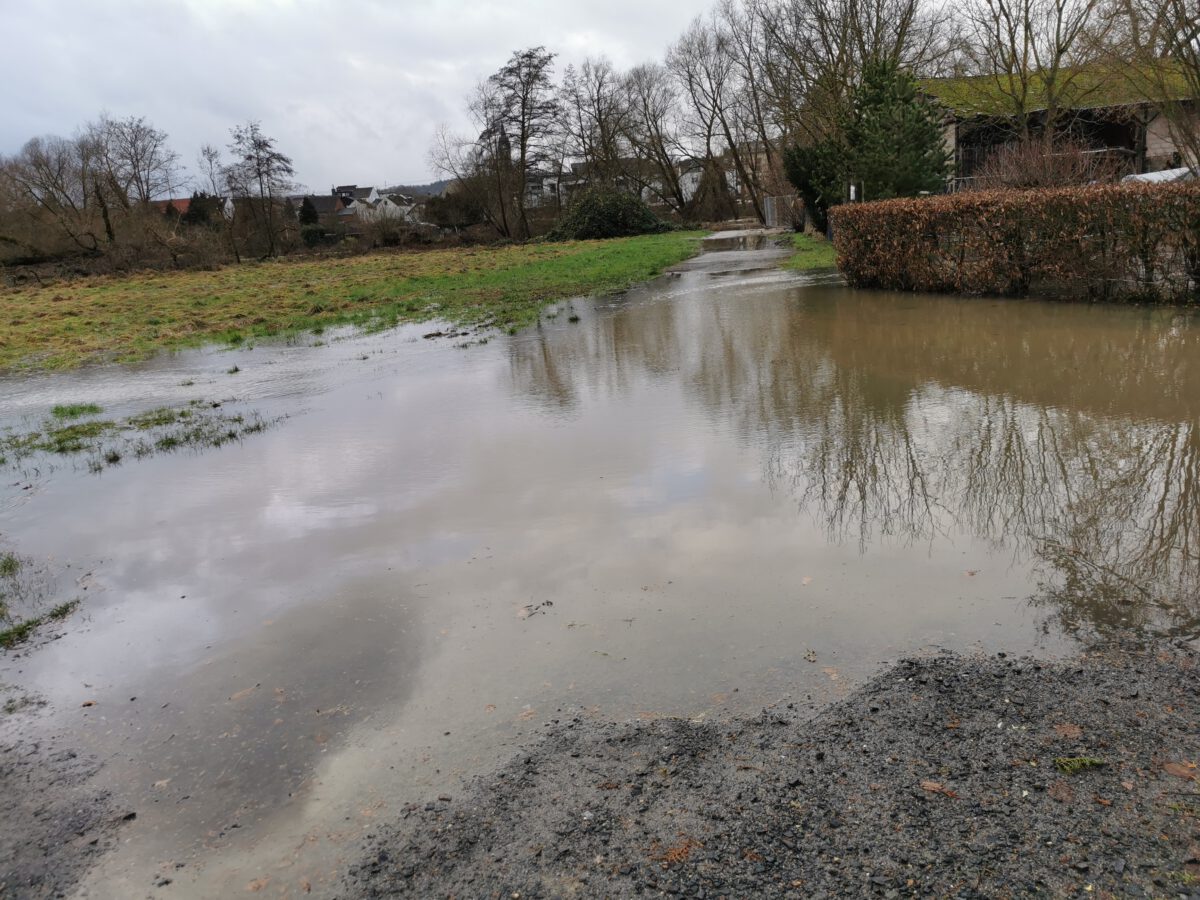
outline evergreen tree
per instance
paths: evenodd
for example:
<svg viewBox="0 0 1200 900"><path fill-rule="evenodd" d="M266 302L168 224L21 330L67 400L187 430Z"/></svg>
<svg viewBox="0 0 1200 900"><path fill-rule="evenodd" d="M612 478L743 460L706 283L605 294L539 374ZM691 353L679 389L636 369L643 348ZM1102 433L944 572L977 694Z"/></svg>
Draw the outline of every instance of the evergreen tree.
<svg viewBox="0 0 1200 900"><path fill-rule="evenodd" d="M940 117L935 107L918 93L917 83L911 75L898 69L894 62L868 64L853 97L853 114L843 137L850 152L848 171L849 180L862 183L865 200L876 200L919 195L923 192L940 192L945 190L951 156L944 143Z"/></svg>
<svg viewBox="0 0 1200 900"><path fill-rule="evenodd" d="M182 222L190 226L207 225L211 224L213 214L214 200L205 191L195 191L192 196L187 210L182 217Z"/></svg>
<svg viewBox="0 0 1200 900"><path fill-rule="evenodd" d="M299 222L302 226L311 225L315 225L319 223L319 215L317 210L310 198L305 196L300 207L298 216Z"/></svg>
<svg viewBox="0 0 1200 900"><path fill-rule="evenodd" d="M809 145L791 147L784 155L785 172L805 202L806 208L819 229L826 230L828 208L845 200L850 182L862 184L863 200L877 200L944 191L952 157L944 145L940 117L937 108L919 94L915 79L891 62L868 63L852 95L850 107L831 136Z"/></svg>
<svg viewBox="0 0 1200 900"><path fill-rule="evenodd" d="M785 173L803 201L807 213L819 231L826 232L828 224L828 209L842 200L846 187L845 165L847 152L838 138L828 138L822 141L806 146L793 146L786 151L783 158Z"/></svg>

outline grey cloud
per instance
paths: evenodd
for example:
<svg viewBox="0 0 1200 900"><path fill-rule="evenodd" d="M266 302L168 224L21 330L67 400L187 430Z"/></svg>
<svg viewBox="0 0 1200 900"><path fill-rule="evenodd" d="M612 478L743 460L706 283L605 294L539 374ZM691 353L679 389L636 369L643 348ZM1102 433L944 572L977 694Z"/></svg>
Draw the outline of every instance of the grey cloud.
<svg viewBox="0 0 1200 900"><path fill-rule="evenodd" d="M587 55L606 55L621 67L658 57L693 17L709 9L710 0L607 0L601 3L527 2L498 3L283 0L50 0L34 3L0 0L0 20L13 39L0 60L0 83L7 85L6 114L0 122L0 152L12 153L34 134L66 133L105 110L117 116L143 115L170 134L172 145L190 165L202 143L227 144L229 127L252 117L295 159L298 177L316 191L336 182L424 181L431 177L425 155L438 123L465 130L463 99L474 83L496 69L514 49L540 44L560 53L560 68Z"/></svg>

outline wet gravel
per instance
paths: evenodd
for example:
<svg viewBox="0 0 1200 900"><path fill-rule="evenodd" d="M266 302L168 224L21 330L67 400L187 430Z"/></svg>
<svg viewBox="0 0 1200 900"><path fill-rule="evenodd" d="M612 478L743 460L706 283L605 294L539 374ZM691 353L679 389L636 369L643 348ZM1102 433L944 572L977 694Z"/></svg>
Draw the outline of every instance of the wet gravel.
<svg viewBox="0 0 1200 900"><path fill-rule="evenodd" d="M499 897L507 898L677 895L691 897L951 896L1200 897L1200 705L1200 671L1194 648L1098 650L1063 665L1022 659L942 657L902 661L814 718L794 709L769 709L758 718L717 725L673 720L601 725L579 719L561 724L504 767L473 782L462 796L407 807L402 818L378 832L346 877L342 896ZM1055 762L1068 757L1099 761L1066 775Z"/></svg>
<svg viewBox="0 0 1200 900"><path fill-rule="evenodd" d="M120 826L134 815L114 808L107 794L96 789L90 779L100 767L96 760L76 753L57 738L29 738L21 729L17 714L0 714L0 861L0 898L65 898L99 855L115 844Z"/></svg>

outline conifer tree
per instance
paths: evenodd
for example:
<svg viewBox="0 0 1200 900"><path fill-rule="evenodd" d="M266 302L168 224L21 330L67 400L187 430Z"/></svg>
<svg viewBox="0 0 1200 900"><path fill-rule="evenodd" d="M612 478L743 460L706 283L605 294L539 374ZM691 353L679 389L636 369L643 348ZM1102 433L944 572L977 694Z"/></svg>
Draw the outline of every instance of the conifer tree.
<svg viewBox="0 0 1200 900"><path fill-rule="evenodd" d="M319 213L309 197L305 196L299 209L298 218L301 226L314 225L319 223Z"/></svg>
<svg viewBox="0 0 1200 900"><path fill-rule="evenodd" d="M891 62L868 65L853 97L853 113L842 138L849 151L847 175L850 181L862 183L864 199L873 200L915 196L923 192L942 192L946 185L950 155L944 143L940 117L935 107L919 94L916 80Z"/></svg>
<svg viewBox="0 0 1200 900"><path fill-rule="evenodd" d="M800 194L818 229L825 230L828 208L846 200L850 183L862 186L861 199L876 200L943 192L946 186L951 158L943 139L940 114L936 106L920 94L915 79L890 61L868 64L852 94L850 106L831 135L809 145L791 147L784 156L786 175Z"/></svg>

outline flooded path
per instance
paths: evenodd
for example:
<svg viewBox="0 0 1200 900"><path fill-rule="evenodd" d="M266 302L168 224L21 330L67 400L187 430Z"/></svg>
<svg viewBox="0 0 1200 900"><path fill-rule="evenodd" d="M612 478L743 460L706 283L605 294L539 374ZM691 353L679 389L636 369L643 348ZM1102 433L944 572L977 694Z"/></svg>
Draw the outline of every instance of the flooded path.
<svg viewBox="0 0 1200 900"><path fill-rule="evenodd" d="M288 346L185 353L144 364L0 381L0 425L44 414L54 402L93 402L120 416L197 399L285 420L240 444L129 461L96 475L70 465L6 473L0 497L0 533L23 553L58 567L62 593L85 598L60 640L0 658L0 682L45 698L47 708L0 718L10 735L62 734L103 763L96 782L137 817L81 885L79 897L328 896L369 830L411 801L433 802L567 712L605 719L731 716L782 702L822 704L899 656L942 649L1063 655L1096 631L1197 633L1200 565L1200 328L1188 312L853 292L828 275L794 275L773 268L780 253L733 243L623 297L565 303L539 327L468 348L422 338L430 326Z"/></svg>

